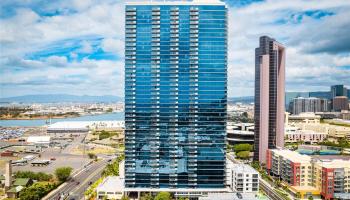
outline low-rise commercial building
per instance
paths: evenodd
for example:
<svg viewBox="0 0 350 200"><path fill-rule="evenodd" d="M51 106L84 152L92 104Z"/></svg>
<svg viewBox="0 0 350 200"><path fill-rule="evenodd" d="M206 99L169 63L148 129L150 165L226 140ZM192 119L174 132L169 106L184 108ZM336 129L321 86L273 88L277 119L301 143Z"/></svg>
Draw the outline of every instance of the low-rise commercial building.
<svg viewBox="0 0 350 200"><path fill-rule="evenodd" d="M51 137L49 136L29 136L26 141L29 145L30 144L37 146L49 146L51 142Z"/></svg>
<svg viewBox="0 0 350 200"><path fill-rule="evenodd" d="M299 128L293 127L286 127L285 136L285 142L292 142L290 143L298 142L302 142L308 144L312 144L324 141L327 138L328 134L323 132L317 132L310 130L300 130Z"/></svg>
<svg viewBox="0 0 350 200"><path fill-rule="evenodd" d="M65 121L61 122L57 122L48 126L47 131L49 133L86 133L90 130L119 130L124 128L124 121Z"/></svg>
<svg viewBox="0 0 350 200"><path fill-rule="evenodd" d="M294 126L299 128L302 130L309 130L321 133L325 133L328 135L328 139L336 141L339 139L344 138L348 138L346 139L350 140L350 127L340 126L332 125L328 124L316 123L295 123Z"/></svg>
<svg viewBox="0 0 350 200"><path fill-rule="evenodd" d="M308 123L320 123L321 116L320 118L320 116L315 114L316 113L305 112L307 113L302 113L295 115L289 115L289 113L287 113L285 117L286 123L286 124L291 123L301 123L299 122Z"/></svg>

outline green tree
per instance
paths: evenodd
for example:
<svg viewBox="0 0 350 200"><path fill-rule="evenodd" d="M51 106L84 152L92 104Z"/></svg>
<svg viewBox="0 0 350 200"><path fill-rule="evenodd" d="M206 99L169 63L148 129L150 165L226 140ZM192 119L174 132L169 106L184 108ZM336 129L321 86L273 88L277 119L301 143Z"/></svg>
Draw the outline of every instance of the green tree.
<svg viewBox="0 0 350 200"><path fill-rule="evenodd" d="M242 151L252 151L253 149L252 145L248 144L237 144L233 146L234 150L236 153Z"/></svg>
<svg viewBox="0 0 350 200"><path fill-rule="evenodd" d="M140 200L153 200L153 196L149 193L143 193L141 196Z"/></svg>
<svg viewBox="0 0 350 200"><path fill-rule="evenodd" d="M155 200L171 200L171 194L168 192L159 192L154 199Z"/></svg>
<svg viewBox="0 0 350 200"><path fill-rule="evenodd" d="M249 159L250 155L250 152L248 151L241 151L237 153L236 152L236 156L241 159Z"/></svg>
<svg viewBox="0 0 350 200"><path fill-rule="evenodd" d="M178 200L189 200L189 198L185 197L182 197L178 198Z"/></svg>
<svg viewBox="0 0 350 200"><path fill-rule="evenodd" d="M53 175L49 174L48 174L41 172L36 173L31 171L18 171L14 173L14 177L17 178L29 178L33 180L42 181L50 181L53 177Z"/></svg>
<svg viewBox="0 0 350 200"><path fill-rule="evenodd" d="M97 157L95 154L90 152L90 153L87 154L90 160L91 159L96 159Z"/></svg>
<svg viewBox="0 0 350 200"><path fill-rule="evenodd" d="M314 200L313 196L309 196L308 199L309 200Z"/></svg>
<svg viewBox="0 0 350 200"><path fill-rule="evenodd" d="M51 191L57 187L57 184L55 184L44 182L39 182L35 183L31 186L23 189L19 194L20 200L39 200Z"/></svg>
<svg viewBox="0 0 350 200"><path fill-rule="evenodd" d="M55 174L57 178L60 182L65 182L69 177L71 175L72 169L71 167L60 167L62 168L58 168L55 170Z"/></svg>
<svg viewBox="0 0 350 200"><path fill-rule="evenodd" d="M122 200L129 200L129 196L128 198L125 194L121 199Z"/></svg>

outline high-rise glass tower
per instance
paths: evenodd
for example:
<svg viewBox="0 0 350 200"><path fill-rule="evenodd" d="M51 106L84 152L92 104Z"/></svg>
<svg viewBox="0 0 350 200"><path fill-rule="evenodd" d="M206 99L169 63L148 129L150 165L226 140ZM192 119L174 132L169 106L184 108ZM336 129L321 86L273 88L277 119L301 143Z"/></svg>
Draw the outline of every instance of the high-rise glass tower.
<svg viewBox="0 0 350 200"><path fill-rule="evenodd" d="M225 147L227 107L227 13L225 4L218 1L209 1L198 0L191 2L187 1L167 2L127 3L125 13L125 111L125 187L130 188L223 188L225 183Z"/></svg>
<svg viewBox="0 0 350 200"><path fill-rule="evenodd" d="M255 126L254 133L255 131L254 152L254 160L265 163L266 159L266 150L284 146L284 122L285 104L284 100L285 96L285 47L274 39L266 36L261 36L259 42L259 47L255 49L255 97L254 118Z"/></svg>

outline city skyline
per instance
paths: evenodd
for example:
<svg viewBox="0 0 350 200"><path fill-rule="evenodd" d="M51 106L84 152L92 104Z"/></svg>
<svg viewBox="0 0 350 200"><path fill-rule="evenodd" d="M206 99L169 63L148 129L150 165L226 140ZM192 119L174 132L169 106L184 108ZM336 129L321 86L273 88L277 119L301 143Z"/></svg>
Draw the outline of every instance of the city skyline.
<svg viewBox="0 0 350 200"><path fill-rule="evenodd" d="M123 32L123 11L124 1L106 1L102 3L93 1L75 1L71 3L67 1L52 2L16 1L1 1L0 25L6 28L1 31L0 43L3 50L0 57L1 65L0 96L5 97L32 94L49 94L62 93L84 95L84 94L99 95L116 94L123 97L123 84L115 84L123 81L123 45L124 41ZM280 1L240 1L234 4L228 1L229 9L229 22L228 93L229 97L253 95L254 85L254 48L257 44L257 38L262 35L269 35L288 47L287 55L289 59L286 64L286 91L322 91L329 90L329 85L343 84L349 87L350 73L350 56L347 44L350 39L348 25L349 13L346 12L350 6L350 2L342 1L320 1L316 4L303 1L296 1L292 3L287 3ZM323 29L323 26L332 28Z"/></svg>

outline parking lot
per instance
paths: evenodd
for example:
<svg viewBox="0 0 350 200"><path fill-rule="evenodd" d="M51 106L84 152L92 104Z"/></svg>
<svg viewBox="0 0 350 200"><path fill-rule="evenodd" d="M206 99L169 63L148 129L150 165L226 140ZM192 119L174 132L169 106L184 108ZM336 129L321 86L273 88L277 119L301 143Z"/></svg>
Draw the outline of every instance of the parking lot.
<svg viewBox="0 0 350 200"><path fill-rule="evenodd" d="M9 160L19 160L26 156L30 155L34 155L35 159L28 161L28 164L21 166L17 165L13 167L13 171L29 171L50 173L54 173L55 169L60 167L64 167L68 166L73 168L73 170L77 170L85 165L90 162L87 155L77 155L71 153L71 149L75 148L77 145L81 145L85 136L86 135L82 134L77 136L67 135L53 136L52 143L50 147L24 146L15 146L7 148L6 150L15 151L19 153L13 157L0 157L0 164L3 165ZM39 162L49 160L50 164L42 166L33 166L29 163L34 162ZM4 173L5 167L0 167L0 174Z"/></svg>

